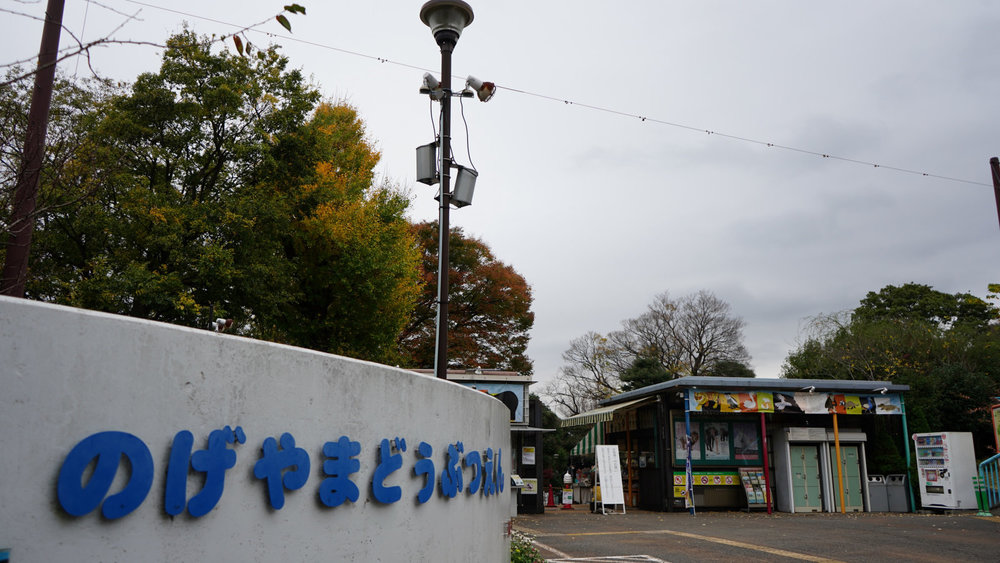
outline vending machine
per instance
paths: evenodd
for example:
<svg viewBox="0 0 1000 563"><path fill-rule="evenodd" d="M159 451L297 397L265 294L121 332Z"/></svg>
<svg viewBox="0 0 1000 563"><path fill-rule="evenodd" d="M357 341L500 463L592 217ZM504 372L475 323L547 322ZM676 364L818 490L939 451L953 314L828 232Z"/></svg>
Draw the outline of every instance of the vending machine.
<svg viewBox="0 0 1000 563"><path fill-rule="evenodd" d="M912 436L914 441L921 503L924 508L965 509L973 509L977 507L973 482L977 470L971 432L938 432L936 433L919 433Z"/></svg>

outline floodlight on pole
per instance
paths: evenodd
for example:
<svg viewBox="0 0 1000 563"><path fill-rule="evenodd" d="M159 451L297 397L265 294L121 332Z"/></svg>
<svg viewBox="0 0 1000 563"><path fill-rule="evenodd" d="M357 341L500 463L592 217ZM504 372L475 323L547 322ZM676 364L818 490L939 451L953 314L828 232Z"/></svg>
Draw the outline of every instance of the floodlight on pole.
<svg viewBox="0 0 1000 563"><path fill-rule="evenodd" d="M492 82L485 82L471 75L467 77L466 87L472 90L477 95L481 102L487 102L493 97L496 91L496 85Z"/></svg>

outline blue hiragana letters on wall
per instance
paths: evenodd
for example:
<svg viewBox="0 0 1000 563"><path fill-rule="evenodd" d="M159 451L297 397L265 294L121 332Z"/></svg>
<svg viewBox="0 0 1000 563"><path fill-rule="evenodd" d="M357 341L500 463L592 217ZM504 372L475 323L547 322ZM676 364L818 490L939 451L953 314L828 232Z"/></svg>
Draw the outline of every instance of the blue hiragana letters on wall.
<svg viewBox="0 0 1000 563"><path fill-rule="evenodd" d="M323 462L323 474L330 476L321 482L319 489L319 496L322 503L329 507L336 507L348 500L355 503L359 497L359 490L356 484L350 480L349 475L360 471L360 461L352 458L360 454L361 446L359 442L350 440L347 436L341 436L337 442L325 442L323 452L328 459Z"/></svg>
<svg viewBox="0 0 1000 563"><path fill-rule="evenodd" d="M372 493L377 501L386 504L397 502L401 497L401 486L386 487L383 482L390 474L402 467L402 457L399 452L406 452L406 440L397 437L393 440L392 447L388 439L381 439L379 451L379 462L373 474L372 483ZM391 453L394 448L398 453Z"/></svg>
<svg viewBox="0 0 1000 563"><path fill-rule="evenodd" d="M502 468L502 449L498 448L494 465L496 473L496 478L495 482L498 493L502 493L504 490L504 484L505 479L504 474Z"/></svg>
<svg viewBox="0 0 1000 563"><path fill-rule="evenodd" d="M266 438L262 446L262 458L255 463L254 474L257 478L266 480L269 501L273 509L281 509L284 504L284 489L296 490L304 486L309 476L310 464L308 454L304 449L296 447L294 437L289 433L283 433L280 438L280 451L278 448L279 442L272 437Z"/></svg>
<svg viewBox="0 0 1000 563"><path fill-rule="evenodd" d="M473 477L470 481L469 486L467 490L470 495L475 494L478 492L483 479L483 470L481 458L479 451L474 450L467 453L464 458L464 463L465 467L474 467Z"/></svg>
<svg viewBox="0 0 1000 563"><path fill-rule="evenodd" d="M154 473L153 460L148 448L141 439L129 433L114 431L107 431L94 434L80 441L66 457L60 470L57 482L57 494L60 504L67 513L76 516L81 516L89 513L101 505L104 518L116 519L126 515L142 504L151 487ZM127 459L131 467L130 477L121 491L105 498L113 482L123 456ZM96 457L94 469L86 485L82 484L83 475Z"/></svg>
<svg viewBox="0 0 1000 563"><path fill-rule="evenodd" d="M434 488L436 480L434 464L432 459L430 459L433 454L433 449L431 445L425 442L420 442L417 449L417 453L424 459L419 459L414 466L414 474L419 477L421 475L425 476L425 483L418 493L418 502L422 504L431 498Z"/></svg>
<svg viewBox="0 0 1000 563"><path fill-rule="evenodd" d="M441 472L440 487L442 494L449 498L454 498L463 488L463 475L461 465L461 455L464 451L464 446L462 442L458 442L455 444L449 444L447 450L447 459L445 467Z"/></svg>
<svg viewBox="0 0 1000 563"><path fill-rule="evenodd" d="M184 512L187 479L189 467L205 474L203 488L187 502L188 512L194 517L200 517L211 511L221 498L224 488L225 472L236 465L237 453L226 446L235 443L245 443L246 437L242 428L238 426L234 430L227 426L220 430L213 430L208 437L208 449L196 451L192 456L193 435L188 430L182 430L175 435L169 458L164 495L165 511L172 516Z"/></svg>
<svg viewBox="0 0 1000 563"><path fill-rule="evenodd" d="M88 436L74 446L64 460L58 475L56 492L59 503L70 516L85 516L100 507L105 518L116 519L131 513L145 501L154 480L154 463L148 446L137 436L121 431L104 431ZM194 435L188 430L177 431L170 447L164 481L164 511L172 517L186 511L194 518L205 516L218 506L223 494L227 472L237 466L237 444L247 443L243 427L226 427L209 432L206 449L194 450ZM452 499L464 490L470 495L496 496L505 489L501 449L470 450L467 454L462 441L446 445L442 470L436 474L433 445L422 440L414 450L413 476L422 482L415 498L420 505L430 501L437 486L443 499ZM261 456L253 465L253 476L265 481L269 505L277 511L284 506L286 492L303 488L309 478L310 459L306 450L297 446L291 433L283 433L280 438L266 437L261 445ZM325 477L318 486L319 502L330 508L359 501L360 489L351 477L361 470L361 443L342 435L338 440L324 443L322 471ZM376 465L370 478L371 494L378 503L391 504L401 500L403 487L386 483L402 467L407 446L405 438L397 438L382 439L376 452ZM201 489L187 499L188 481L192 473L200 473ZM472 473L468 488L464 488L465 473L471 467ZM121 465L127 475L118 477ZM113 485L118 492L109 494Z"/></svg>
<svg viewBox="0 0 1000 563"><path fill-rule="evenodd" d="M489 496L495 493L494 471L493 448L487 448L483 468L484 479L483 492L484 496Z"/></svg>

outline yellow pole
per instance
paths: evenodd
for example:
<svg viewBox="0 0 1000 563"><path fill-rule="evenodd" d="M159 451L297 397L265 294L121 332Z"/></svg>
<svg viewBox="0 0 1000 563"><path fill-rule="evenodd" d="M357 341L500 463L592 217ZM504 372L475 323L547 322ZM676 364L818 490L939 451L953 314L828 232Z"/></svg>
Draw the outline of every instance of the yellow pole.
<svg viewBox="0 0 1000 563"><path fill-rule="evenodd" d="M841 450L840 446L837 413L833 412L833 422L835 442L837 473L839 485L840 513L846 513L844 486L843 474L841 456Z"/></svg>

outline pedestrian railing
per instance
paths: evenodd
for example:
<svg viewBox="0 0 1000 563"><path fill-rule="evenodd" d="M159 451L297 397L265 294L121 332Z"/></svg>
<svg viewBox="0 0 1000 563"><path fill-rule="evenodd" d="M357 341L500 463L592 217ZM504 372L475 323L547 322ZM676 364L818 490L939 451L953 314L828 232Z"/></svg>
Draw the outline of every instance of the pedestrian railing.
<svg viewBox="0 0 1000 563"><path fill-rule="evenodd" d="M992 515L991 509L1000 505L1000 453L978 464L979 468L978 476L974 478L974 482L977 495L978 506L980 515Z"/></svg>

